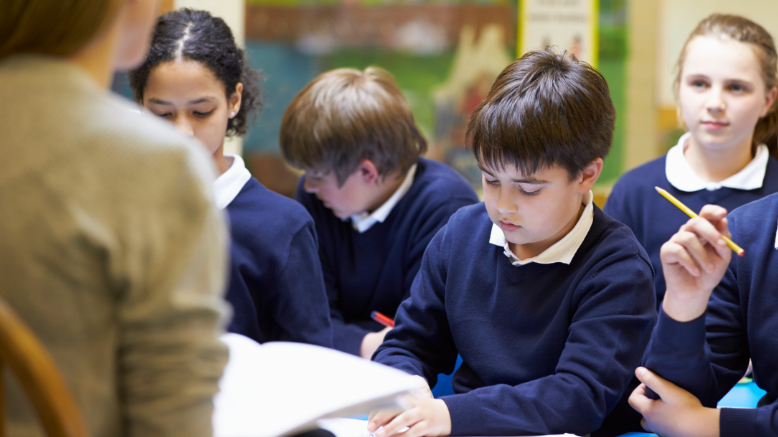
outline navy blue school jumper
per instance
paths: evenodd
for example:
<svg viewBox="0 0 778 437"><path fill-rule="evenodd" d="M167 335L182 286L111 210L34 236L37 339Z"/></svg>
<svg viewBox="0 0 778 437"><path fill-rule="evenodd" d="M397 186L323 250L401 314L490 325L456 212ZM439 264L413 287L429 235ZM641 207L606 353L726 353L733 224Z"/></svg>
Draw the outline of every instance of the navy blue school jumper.
<svg viewBox="0 0 778 437"><path fill-rule="evenodd" d="M651 268L647 256L627 227L613 220L595 206L592 225L569 265L561 263L513 266L502 248L489 243L492 225L483 203L460 209L430 243L409 298L399 308L395 325L375 354L373 360L423 377L434 387L437 373L452 373L458 353L464 361L453 377L454 395L442 397L451 415L452 435L514 435L571 433L586 435L597 429L619 400L640 361L656 318Z"/></svg>
<svg viewBox="0 0 778 437"><path fill-rule="evenodd" d="M477 196L467 181L444 164L419 158L412 186L395 206L383 223L377 223L361 234L354 229L350 220L344 221L335 216L315 195L304 191L302 177L297 187L297 199L313 217L319 240L319 250L331 312L333 327L333 344L336 349L358 355L362 340L366 334L382 330L383 326L371 319L370 314L375 310L393 318L399 305L409 294L412 282L418 271L425 248L434 235L458 208L478 202Z"/></svg>
<svg viewBox="0 0 778 437"><path fill-rule="evenodd" d="M683 323L674 321L662 311L646 353L645 366L664 378L692 393L707 407L716 407L717 403L738 381L746 371L750 358L753 363L753 373L756 384L766 392L755 409L721 408L720 419L720 437L773 437L778 435L778 250L776 246L778 230L778 194L774 194L742 207L728 215L731 238L747 252L743 258L734 256L727 272L719 285L713 292L706 313L695 320Z"/></svg>
<svg viewBox="0 0 778 437"><path fill-rule="evenodd" d="M269 341L292 341L332 347L332 328L318 253L315 229L311 217L297 202L267 189L252 177L227 207L231 228L231 261L229 286L226 297L234 312L229 331L244 335L261 343Z"/></svg>
<svg viewBox="0 0 778 437"><path fill-rule="evenodd" d="M656 192L655 186L665 189L692 210L698 213L705 204L714 204L725 208L729 211L778 191L778 160L769 157L763 182L760 188L746 190L722 187L712 191L704 189L692 192L679 190L668 181L665 170L667 157L663 156L630 171L623 175L615 185L606 203L604 211L613 218L625 224L631 229L648 254L655 272L654 281L658 308L662 302L666 287L660 259L660 247L670 239L689 218L685 214Z"/></svg>

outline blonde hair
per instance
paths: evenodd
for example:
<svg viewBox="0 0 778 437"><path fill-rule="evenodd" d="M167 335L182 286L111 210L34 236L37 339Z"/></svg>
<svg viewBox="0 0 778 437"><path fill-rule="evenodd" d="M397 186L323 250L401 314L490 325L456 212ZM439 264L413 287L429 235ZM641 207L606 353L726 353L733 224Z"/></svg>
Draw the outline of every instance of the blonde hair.
<svg viewBox="0 0 778 437"><path fill-rule="evenodd" d="M676 66L677 74L674 83L674 90L677 97L681 80L682 68L689 42L698 36L708 36L723 39L728 39L750 45L761 68L761 75L768 91L774 87L778 87L778 56L773 38L764 28L749 19L737 15L714 14L701 21L688 38L683 47ZM761 118L755 125L752 148L765 142L774 154L778 132L778 98L773 103L766 116ZM679 107L679 122L681 121Z"/></svg>
<svg viewBox="0 0 778 437"><path fill-rule="evenodd" d="M18 53L37 53L62 56L68 56L77 52L109 26L127 0L1 0L0 5L0 59Z"/></svg>

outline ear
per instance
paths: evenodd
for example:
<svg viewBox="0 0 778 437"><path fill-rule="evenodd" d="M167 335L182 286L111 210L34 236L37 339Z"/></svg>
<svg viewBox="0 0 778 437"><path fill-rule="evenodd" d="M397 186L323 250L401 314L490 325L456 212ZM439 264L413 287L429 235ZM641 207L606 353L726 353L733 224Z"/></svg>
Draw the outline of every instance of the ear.
<svg viewBox="0 0 778 437"><path fill-rule="evenodd" d="M375 183L379 180L380 176L376 166L371 160L367 159L363 159L360 163L357 170L359 174L360 178L365 184L369 185Z"/></svg>
<svg viewBox="0 0 778 437"><path fill-rule="evenodd" d="M241 105L242 101L242 97L243 85L239 82L236 86L235 92L231 95L228 103L230 118L232 118L239 112Z"/></svg>
<svg viewBox="0 0 778 437"><path fill-rule="evenodd" d="M778 94L778 87L774 87L769 90L767 94L766 93L765 103L759 116L764 118L768 114L774 103Z"/></svg>
<svg viewBox="0 0 778 437"><path fill-rule="evenodd" d="M603 158L597 158L588 164L583 170L577 182L578 184L578 192L581 194L586 194L591 190L598 178L603 168Z"/></svg>

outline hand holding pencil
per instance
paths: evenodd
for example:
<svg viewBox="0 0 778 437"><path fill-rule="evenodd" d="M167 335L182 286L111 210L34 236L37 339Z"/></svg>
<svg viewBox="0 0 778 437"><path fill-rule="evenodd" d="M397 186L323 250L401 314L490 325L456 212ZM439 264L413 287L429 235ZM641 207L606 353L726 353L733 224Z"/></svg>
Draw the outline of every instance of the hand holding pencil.
<svg viewBox="0 0 778 437"><path fill-rule="evenodd" d="M662 306L665 313L673 319L680 322L691 321L704 314L712 291L719 284L729 265L732 255L732 251L726 241L729 235L726 209L713 205L706 205L697 217L697 213L667 242L661 248L660 255L667 288Z"/></svg>

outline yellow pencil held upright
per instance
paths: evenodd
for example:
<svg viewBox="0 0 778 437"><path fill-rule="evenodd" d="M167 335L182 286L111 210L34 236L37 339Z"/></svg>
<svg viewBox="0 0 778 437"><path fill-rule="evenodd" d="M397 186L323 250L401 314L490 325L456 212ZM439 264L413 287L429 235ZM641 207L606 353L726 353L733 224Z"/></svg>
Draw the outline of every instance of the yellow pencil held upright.
<svg viewBox="0 0 778 437"><path fill-rule="evenodd" d="M655 188L659 193L682 211L692 218L698 218L699 216L693 211L665 190L656 186ZM731 249L737 254L741 257L745 255L745 251L726 236L722 235L722 238Z"/></svg>

